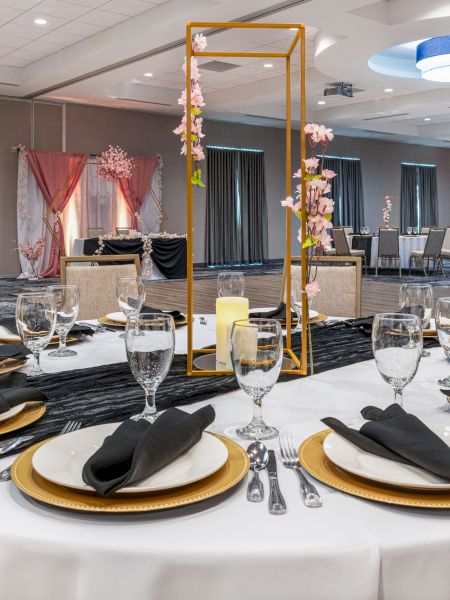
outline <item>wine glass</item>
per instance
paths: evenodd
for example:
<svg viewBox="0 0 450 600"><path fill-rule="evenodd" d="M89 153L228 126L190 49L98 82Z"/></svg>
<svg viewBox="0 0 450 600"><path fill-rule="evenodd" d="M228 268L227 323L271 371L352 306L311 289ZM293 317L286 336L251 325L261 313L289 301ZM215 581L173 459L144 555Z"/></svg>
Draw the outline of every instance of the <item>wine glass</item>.
<svg viewBox="0 0 450 600"><path fill-rule="evenodd" d="M413 227L413 234L416 235L418 234L418 229L417 227Z"/></svg>
<svg viewBox="0 0 450 600"><path fill-rule="evenodd" d="M440 344L444 351L446 358L450 360L450 297L444 297L437 300L435 313L436 327L438 334ZM450 388L450 375L445 378L438 380L438 384L442 387Z"/></svg>
<svg viewBox="0 0 450 600"><path fill-rule="evenodd" d="M140 313L131 315L127 320L125 335L125 342L127 357L133 376L145 391L145 406L142 413L132 417L134 420L145 419L152 423L158 416L155 403L155 399L157 388L167 375L173 358L175 343L175 328L172 316L159 313Z"/></svg>
<svg viewBox="0 0 450 600"><path fill-rule="evenodd" d="M56 308L56 325L55 330L59 338L59 345L58 349L49 353L50 357L68 357L77 355L77 352L66 348L66 338L70 330L73 326L77 318L79 309L79 298L78 287L75 285L55 285L49 286L48 291L54 296Z"/></svg>
<svg viewBox="0 0 450 600"><path fill-rule="evenodd" d="M123 312L127 319L132 315L137 314L140 312L145 300L145 286L141 277L119 277L117 284L117 298L120 309ZM122 333L119 337L124 338L126 334Z"/></svg>
<svg viewBox="0 0 450 600"><path fill-rule="evenodd" d="M402 284L400 290L399 298L400 304L400 312L404 313L417 315L421 321L422 329L425 329L429 327L432 312L433 302L433 291L431 285L424 283L420 283L418 284ZM426 357L430 356L430 352L424 350L422 353L422 357Z"/></svg>
<svg viewBox="0 0 450 600"><path fill-rule="evenodd" d="M243 272L227 271L221 271L218 275L217 284L218 296L223 297L238 296L243 297L245 290L245 281Z"/></svg>
<svg viewBox="0 0 450 600"><path fill-rule="evenodd" d="M263 319L251 318L246 320L234 321L231 337L231 355L233 367L239 386L252 398L254 405L254 411L252 421L247 425L236 430L237 435L244 439L257 440L265 440L274 438L278 436L278 431L275 427L267 425L262 419L262 400L271 390L278 379L283 359L283 343L282 330L279 322L272 319Z"/></svg>
<svg viewBox="0 0 450 600"><path fill-rule="evenodd" d="M54 333L56 322L56 305L54 297L47 292L37 292L35 293L25 293L18 296L16 307L16 324L18 332L24 344L33 354L34 359L32 368L29 374L32 376L38 376L43 374L44 372L40 366L40 353L49 343Z"/></svg>
<svg viewBox="0 0 450 600"><path fill-rule="evenodd" d="M374 319L372 333L372 346L376 364L382 378L394 388L395 400L403 407L403 388L414 378L420 361L423 344L422 330L419 317L413 314L391 313L377 314Z"/></svg>
<svg viewBox="0 0 450 600"><path fill-rule="evenodd" d="M303 299L301 274L293 274L291 277L291 302L292 308L295 312L297 317L297 323L293 333L301 331L302 319L302 303ZM309 304L308 309L309 311Z"/></svg>
<svg viewBox="0 0 450 600"><path fill-rule="evenodd" d="M410 235L411 235L413 230L412 227L407 227L407 234Z"/></svg>

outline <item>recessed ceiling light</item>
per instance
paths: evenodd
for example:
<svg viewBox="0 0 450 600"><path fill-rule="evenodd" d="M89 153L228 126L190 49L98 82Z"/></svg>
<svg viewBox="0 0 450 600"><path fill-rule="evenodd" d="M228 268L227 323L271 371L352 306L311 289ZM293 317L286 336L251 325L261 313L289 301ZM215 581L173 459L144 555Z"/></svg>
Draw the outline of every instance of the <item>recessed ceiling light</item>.
<svg viewBox="0 0 450 600"><path fill-rule="evenodd" d="M147 72L143 74L145 75L143 76L148 77L153 77L153 73L149 72Z"/></svg>
<svg viewBox="0 0 450 600"><path fill-rule="evenodd" d="M35 24L38 25L45 25L47 24L47 20L44 18L36 18L34 21Z"/></svg>
<svg viewBox="0 0 450 600"><path fill-rule="evenodd" d="M271 63L265 63L264 66L264 68L273 68L273 64Z"/></svg>
<svg viewBox="0 0 450 600"><path fill-rule="evenodd" d="M394 91L393 88L385 88L385 93L390 93Z"/></svg>
<svg viewBox="0 0 450 600"><path fill-rule="evenodd" d="M425 119L424 117L424 121L431 121L431 118L430 117L426 117Z"/></svg>
<svg viewBox="0 0 450 600"><path fill-rule="evenodd" d="M318 103L318 105L325 105L326 103L326 101L324 100L320 100L316 103Z"/></svg>

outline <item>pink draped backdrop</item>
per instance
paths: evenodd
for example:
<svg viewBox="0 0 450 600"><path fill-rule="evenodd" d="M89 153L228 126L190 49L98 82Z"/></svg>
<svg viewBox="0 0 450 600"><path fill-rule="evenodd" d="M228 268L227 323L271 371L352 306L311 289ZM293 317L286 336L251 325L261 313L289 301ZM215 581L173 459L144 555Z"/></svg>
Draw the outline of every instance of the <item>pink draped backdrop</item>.
<svg viewBox="0 0 450 600"><path fill-rule="evenodd" d="M46 270L42 273L42 277L54 277L59 275L59 259L61 255L61 251L64 247L64 232L58 215L63 211L74 191L88 158L86 154L70 154L58 152L33 150L27 150L27 159L47 204L52 210L55 215L54 236L52 240L52 244L50 260Z"/></svg>
<svg viewBox="0 0 450 600"><path fill-rule="evenodd" d="M158 162L158 157L133 157L133 164L132 175L130 179L119 179L120 188L126 203L127 208L131 216L131 228L138 228L138 216L145 198L151 186L153 175Z"/></svg>

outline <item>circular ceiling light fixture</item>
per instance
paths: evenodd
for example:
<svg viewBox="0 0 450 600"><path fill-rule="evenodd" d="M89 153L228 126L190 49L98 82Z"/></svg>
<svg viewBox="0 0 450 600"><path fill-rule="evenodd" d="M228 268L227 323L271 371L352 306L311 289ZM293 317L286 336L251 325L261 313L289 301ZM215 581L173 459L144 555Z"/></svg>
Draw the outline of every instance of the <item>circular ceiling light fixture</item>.
<svg viewBox="0 0 450 600"><path fill-rule="evenodd" d="M326 101L324 100L320 100L316 103L319 105L325 105L326 103Z"/></svg>
<svg viewBox="0 0 450 600"><path fill-rule="evenodd" d="M47 20L44 18L36 18L34 21L35 24L38 25L45 25L47 24Z"/></svg>
<svg viewBox="0 0 450 600"><path fill-rule="evenodd" d="M144 76L149 78L152 77L153 77L153 73L149 72L145 72L147 73L144 73Z"/></svg>
<svg viewBox="0 0 450 600"><path fill-rule="evenodd" d="M422 78L430 81L441 82L450 82L450 35L428 39L422 42L417 46L416 55L416 66L421 72Z"/></svg>

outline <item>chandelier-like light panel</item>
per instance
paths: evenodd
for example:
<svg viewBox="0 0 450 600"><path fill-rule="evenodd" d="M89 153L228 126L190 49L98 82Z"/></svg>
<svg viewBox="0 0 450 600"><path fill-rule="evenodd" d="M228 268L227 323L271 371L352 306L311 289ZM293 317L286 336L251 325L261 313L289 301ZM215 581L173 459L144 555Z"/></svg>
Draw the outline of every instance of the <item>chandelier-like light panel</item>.
<svg viewBox="0 0 450 600"><path fill-rule="evenodd" d="M416 66L421 72L423 79L439 82L450 82L450 35L428 39L418 44L416 52Z"/></svg>

